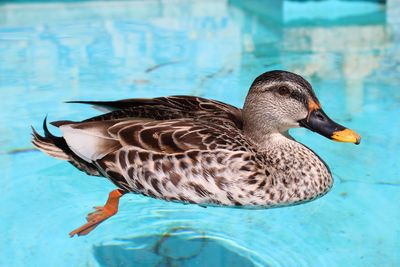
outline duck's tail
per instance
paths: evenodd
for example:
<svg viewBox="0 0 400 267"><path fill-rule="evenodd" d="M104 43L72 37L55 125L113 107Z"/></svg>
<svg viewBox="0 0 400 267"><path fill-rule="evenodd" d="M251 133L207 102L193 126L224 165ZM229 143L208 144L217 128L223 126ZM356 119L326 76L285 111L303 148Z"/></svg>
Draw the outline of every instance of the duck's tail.
<svg viewBox="0 0 400 267"><path fill-rule="evenodd" d="M43 122L43 128L45 136L41 136L32 126L32 136L33 134L32 144L37 148L50 156L63 160L70 160L69 151L70 150L64 139L65 138L55 136L48 131L47 122L47 116Z"/></svg>
<svg viewBox="0 0 400 267"><path fill-rule="evenodd" d="M72 151L67 144L64 138L55 136L48 130L47 123L47 116L43 122L44 136L41 136L32 126L32 134L33 138L32 140L32 144L41 151L52 157L59 159L68 161L77 168L86 173L90 175L99 176L100 175L97 169L94 165L83 160Z"/></svg>

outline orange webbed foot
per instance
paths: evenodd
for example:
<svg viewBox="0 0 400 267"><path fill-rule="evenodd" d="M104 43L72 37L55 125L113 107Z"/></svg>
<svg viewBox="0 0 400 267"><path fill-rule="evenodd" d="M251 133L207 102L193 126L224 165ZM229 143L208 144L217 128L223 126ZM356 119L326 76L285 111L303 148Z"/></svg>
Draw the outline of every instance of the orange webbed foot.
<svg viewBox="0 0 400 267"><path fill-rule="evenodd" d="M100 206L94 207L95 211L88 214L86 218L87 223L80 227L69 233L70 237L77 235L79 236L86 235L90 232L102 222L108 218L116 214L118 210L119 199L124 193L121 189L117 189L110 192L109 197L104 207Z"/></svg>

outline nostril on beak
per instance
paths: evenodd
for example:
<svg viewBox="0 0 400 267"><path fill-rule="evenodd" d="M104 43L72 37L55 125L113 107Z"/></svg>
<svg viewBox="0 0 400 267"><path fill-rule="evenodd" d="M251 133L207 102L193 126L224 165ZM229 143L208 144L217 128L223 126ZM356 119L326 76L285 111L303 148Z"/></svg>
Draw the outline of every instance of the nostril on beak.
<svg viewBox="0 0 400 267"><path fill-rule="evenodd" d="M324 117L320 110L316 110L315 109L314 114L318 120L323 121L325 121L325 115Z"/></svg>

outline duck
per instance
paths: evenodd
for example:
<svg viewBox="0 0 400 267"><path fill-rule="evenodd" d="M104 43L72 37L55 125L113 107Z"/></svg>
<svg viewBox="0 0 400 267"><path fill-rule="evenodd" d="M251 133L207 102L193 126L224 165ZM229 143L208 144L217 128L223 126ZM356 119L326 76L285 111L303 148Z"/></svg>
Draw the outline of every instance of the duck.
<svg viewBox="0 0 400 267"><path fill-rule="evenodd" d="M89 233L102 222L117 213L120 198L128 192L164 200L202 205L251 208L268 208L294 205L312 201L326 194L333 185L332 173L326 163L312 150L294 139L289 133L289 129L303 127L335 141L359 144L361 139L359 134L331 120L323 110L310 83L296 73L280 70L266 72L257 77L251 85L242 109L220 101L194 96L172 96L153 98L137 98L114 101L70 101L69 103L89 104L103 111L100 115L77 122L66 120L50 123L61 131L62 136L55 136L49 131L45 117L43 124L44 136L40 135L32 126L32 142L35 147L48 155L68 162L88 175L105 177L118 188L110 192L105 205L96 207L87 217L87 223L71 232L70 236L81 236Z"/></svg>

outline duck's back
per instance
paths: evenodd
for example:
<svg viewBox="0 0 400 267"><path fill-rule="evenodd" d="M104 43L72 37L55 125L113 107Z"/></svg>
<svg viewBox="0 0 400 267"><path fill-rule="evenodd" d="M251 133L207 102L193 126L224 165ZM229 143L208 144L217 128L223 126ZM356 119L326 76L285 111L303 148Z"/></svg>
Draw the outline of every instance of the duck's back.
<svg viewBox="0 0 400 267"><path fill-rule="evenodd" d="M99 109L108 113L85 120L86 121L99 121L117 119L134 118L144 118L156 120L166 120L186 118L193 118L201 120L214 121L221 123L229 123L235 125L238 129L242 129L243 125L242 118L242 110L231 105L219 101L191 96L169 96L171 97L148 98L140 99L140 98L115 101L72 101L69 103L78 103L89 104Z"/></svg>

